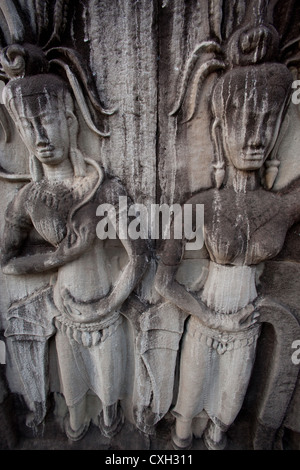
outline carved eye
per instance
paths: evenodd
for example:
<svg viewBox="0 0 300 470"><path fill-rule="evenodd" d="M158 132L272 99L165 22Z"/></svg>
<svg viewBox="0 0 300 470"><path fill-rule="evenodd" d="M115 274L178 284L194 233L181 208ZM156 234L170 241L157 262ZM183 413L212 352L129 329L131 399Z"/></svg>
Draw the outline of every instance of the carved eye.
<svg viewBox="0 0 300 470"><path fill-rule="evenodd" d="M55 124L53 123L58 122L59 118L60 117L56 114L53 114L53 112L45 112L41 114L38 117L36 122L37 122L39 126L50 125Z"/></svg>
<svg viewBox="0 0 300 470"><path fill-rule="evenodd" d="M44 118L43 119L42 123L45 125L51 125L55 123L53 122L55 122L53 117L49 116L48 116Z"/></svg>
<svg viewBox="0 0 300 470"><path fill-rule="evenodd" d="M20 119L20 125L17 127L25 130L29 130L32 129L32 124L29 120L25 119Z"/></svg>

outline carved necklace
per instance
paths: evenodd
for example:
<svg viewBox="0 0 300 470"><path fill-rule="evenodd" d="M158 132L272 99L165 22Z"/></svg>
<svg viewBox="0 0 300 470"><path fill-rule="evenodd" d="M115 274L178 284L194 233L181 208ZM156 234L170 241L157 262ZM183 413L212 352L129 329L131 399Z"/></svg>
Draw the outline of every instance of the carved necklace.
<svg viewBox="0 0 300 470"><path fill-rule="evenodd" d="M97 172L86 176L74 178L68 182L66 181L57 181L51 182L48 180L44 179L34 184L27 200L30 205L34 204L34 202L41 202L46 206L56 211L62 210L63 212L72 208L72 215L89 200L90 200L103 181L104 175L103 171L99 165L94 161L90 159L84 159L88 164L94 166Z"/></svg>

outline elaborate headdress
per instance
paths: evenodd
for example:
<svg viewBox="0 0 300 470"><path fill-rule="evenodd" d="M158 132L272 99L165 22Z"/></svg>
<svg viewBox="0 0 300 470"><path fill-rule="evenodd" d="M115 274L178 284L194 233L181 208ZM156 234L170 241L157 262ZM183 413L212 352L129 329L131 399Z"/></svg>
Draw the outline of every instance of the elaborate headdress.
<svg viewBox="0 0 300 470"><path fill-rule="evenodd" d="M23 2L16 0L2 0L0 7L0 60L1 64L0 77L6 84L12 95L17 85L21 86L24 79L24 88L30 83L42 89L46 87L52 90L57 83L53 76L61 77L57 80L64 81L73 95L87 125L93 132L102 137L109 137L109 131L101 129L97 122L99 118L114 114L115 110L106 108L101 102L94 82L92 73L81 55L74 48L61 46L61 40L67 32L71 18L69 6L69 0L57 0L53 2L32 0L27 7L22 8ZM77 5L72 3L72 12L76 11ZM8 179L13 179L13 176L3 175ZM35 75L35 80L29 80Z"/></svg>
<svg viewBox="0 0 300 470"><path fill-rule="evenodd" d="M225 30L224 25L228 19L225 14L222 22L222 12L228 11L228 4L225 10L225 0L217 0L209 3L210 13L209 17L211 38L197 45L186 64L173 108L169 116L175 116L181 112L181 123L189 122L195 115L203 85L207 78L215 72L219 73L216 79L211 99L211 110L214 111L213 101L217 102L216 95L223 89L222 85L227 76L233 76L239 70L241 74L246 66L253 66L257 71L262 70L261 64L265 64L264 71L270 68L270 78L276 63L279 78L282 78L282 85L286 90L286 108L289 101L292 77L287 66L299 62L300 56L298 49L295 53L295 46L299 40L299 34L291 37L289 33L290 21L296 10L300 15L300 9L294 1L268 0L255 1L245 2L238 2L239 8L240 22L234 26L233 16L227 23L233 27ZM267 188L271 189L277 175L280 162L275 156L287 125L286 121L282 128L271 157L265 163L266 168L264 182ZM224 161L221 150L216 143L216 121L212 127L212 135L215 146L215 160L214 165L216 186L219 188L222 184L225 174ZM275 27L273 19L279 15L281 16L281 24ZM283 2L286 9L286 18L282 19L282 12Z"/></svg>

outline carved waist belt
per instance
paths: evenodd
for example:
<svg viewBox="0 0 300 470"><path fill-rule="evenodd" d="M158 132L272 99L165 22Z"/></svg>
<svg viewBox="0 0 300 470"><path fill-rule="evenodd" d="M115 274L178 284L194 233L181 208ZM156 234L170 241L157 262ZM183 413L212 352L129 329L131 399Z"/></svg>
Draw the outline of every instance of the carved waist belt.
<svg viewBox="0 0 300 470"><path fill-rule="evenodd" d="M87 347L95 346L104 341L115 332L122 323L123 319L119 312L113 312L110 318L105 320L105 322L82 323L74 322L62 316L55 317L55 325L58 330L67 336L70 340L74 340L81 345Z"/></svg>
<svg viewBox="0 0 300 470"><path fill-rule="evenodd" d="M260 334L261 329L261 325L255 325L244 330L233 332L223 332L204 326L198 321L196 317L191 317L187 326L187 333L196 340L216 350L219 354L223 354L228 351L249 346L255 343Z"/></svg>

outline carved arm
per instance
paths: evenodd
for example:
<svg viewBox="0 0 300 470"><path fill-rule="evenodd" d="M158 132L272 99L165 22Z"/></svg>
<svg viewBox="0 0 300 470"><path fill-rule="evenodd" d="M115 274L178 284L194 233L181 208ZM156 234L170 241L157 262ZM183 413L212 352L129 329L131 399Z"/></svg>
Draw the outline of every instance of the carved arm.
<svg viewBox="0 0 300 470"><path fill-rule="evenodd" d="M143 240L138 240L133 242L130 240L121 240L128 254L128 262L122 271L119 278L108 295L105 297L93 302L92 306L84 303L80 303L80 314L76 315L75 313L78 308L79 302L74 300L67 289L63 290L62 295L64 302L66 312L69 312L71 319L80 323L94 322L97 316L101 317L114 311L119 310L122 305L129 296L144 274L148 261L147 247Z"/></svg>
<svg viewBox="0 0 300 470"><path fill-rule="evenodd" d="M219 329L223 331L235 331L247 328L257 322L259 315L253 304L249 304L244 308L233 314L223 314L214 312L202 301L191 293L182 285L176 281L175 277L178 266L167 266L160 262L155 279L155 287L160 295L190 315L194 315L206 326L212 328Z"/></svg>
<svg viewBox="0 0 300 470"><path fill-rule="evenodd" d="M19 255L20 250L29 233L33 226L31 221L25 225L21 223L22 217L19 222L12 224L8 219L5 227L3 243L2 268L4 274L13 275L31 274L50 271L66 264L77 258L89 248L95 237L95 232L93 220L89 218L89 214L86 209L86 218L75 221L74 226L67 226L67 234L57 248L54 247L45 252L25 255Z"/></svg>

